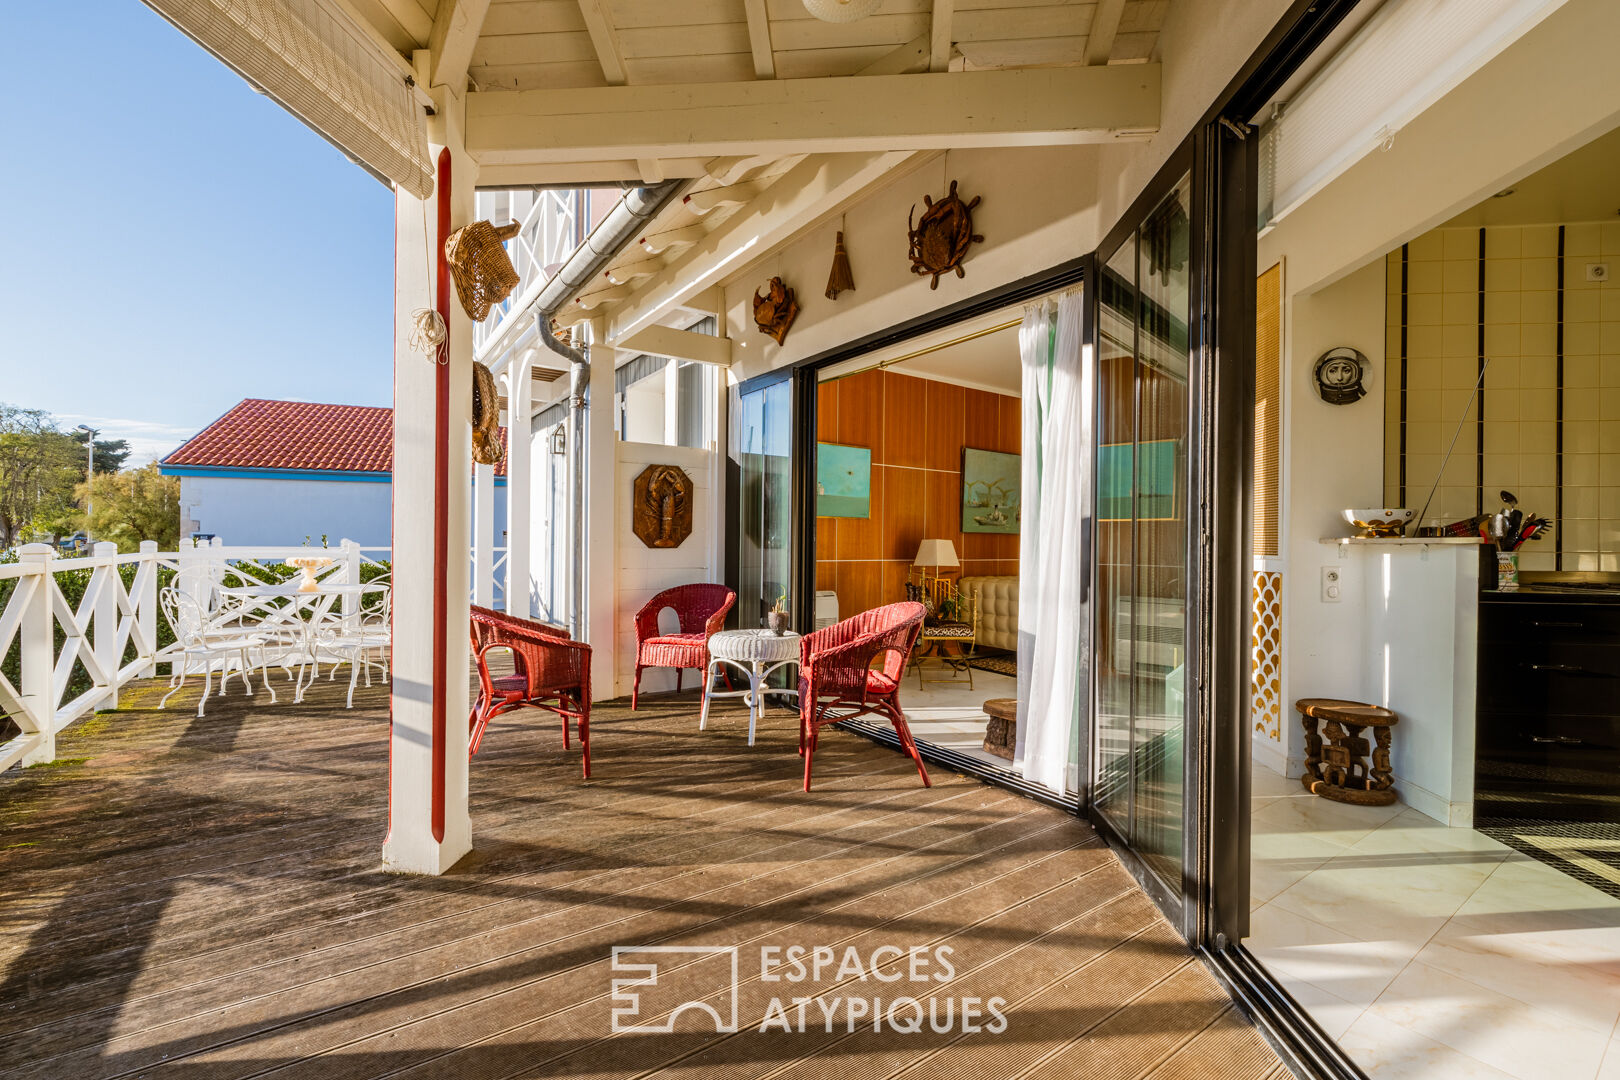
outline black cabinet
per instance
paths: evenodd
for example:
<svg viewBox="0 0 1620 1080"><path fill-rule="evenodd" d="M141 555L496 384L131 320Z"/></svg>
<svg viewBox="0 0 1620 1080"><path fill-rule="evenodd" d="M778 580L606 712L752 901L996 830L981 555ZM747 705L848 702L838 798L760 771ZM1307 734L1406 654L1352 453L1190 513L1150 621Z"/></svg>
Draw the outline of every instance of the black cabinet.
<svg viewBox="0 0 1620 1080"><path fill-rule="evenodd" d="M1620 821L1620 604L1590 601L1582 597L1551 599L1486 594L1481 599L1477 695L1476 818L1553 818L1563 820Z"/></svg>

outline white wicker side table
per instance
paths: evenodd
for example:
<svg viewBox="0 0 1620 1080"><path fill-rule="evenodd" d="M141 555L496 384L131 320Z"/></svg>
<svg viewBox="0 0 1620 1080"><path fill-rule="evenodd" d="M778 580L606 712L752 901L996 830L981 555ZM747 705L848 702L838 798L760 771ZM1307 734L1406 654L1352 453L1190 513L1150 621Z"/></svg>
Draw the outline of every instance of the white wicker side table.
<svg viewBox="0 0 1620 1080"><path fill-rule="evenodd" d="M748 745L754 745L757 720L763 709L764 694L787 694L797 698L797 690L768 688L763 683L777 670L789 664L798 666L800 635L791 631L778 635L766 628L716 632L708 641L711 659L706 676L699 730L705 729L711 698L745 697L749 706ZM725 663L740 669L749 676L749 689L723 692L712 691L713 679Z"/></svg>

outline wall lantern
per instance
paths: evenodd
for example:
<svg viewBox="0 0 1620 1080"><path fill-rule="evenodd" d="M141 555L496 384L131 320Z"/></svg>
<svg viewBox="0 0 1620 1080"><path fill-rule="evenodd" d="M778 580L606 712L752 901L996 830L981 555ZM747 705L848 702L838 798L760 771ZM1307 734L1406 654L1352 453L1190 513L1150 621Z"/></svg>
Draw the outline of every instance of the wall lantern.
<svg viewBox="0 0 1620 1080"><path fill-rule="evenodd" d="M549 450L552 455L562 456L566 454L566 431L564 423L558 423L552 430L549 436Z"/></svg>

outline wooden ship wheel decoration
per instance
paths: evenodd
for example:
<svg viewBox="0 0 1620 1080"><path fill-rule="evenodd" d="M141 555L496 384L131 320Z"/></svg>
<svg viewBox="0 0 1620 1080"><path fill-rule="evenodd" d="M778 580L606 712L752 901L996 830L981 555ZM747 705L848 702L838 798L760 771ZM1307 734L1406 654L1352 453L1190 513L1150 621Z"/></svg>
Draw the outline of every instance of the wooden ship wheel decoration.
<svg viewBox="0 0 1620 1080"><path fill-rule="evenodd" d="M782 345L786 335L800 310L793 289L786 286L780 277L773 277L767 285L766 292L763 296L756 291L753 298L754 319L759 330L774 339L778 345Z"/></svg>
<svg viewBox="0 0 1620 1080"><path fill-rule="evenodd" d="M633 488L632 525L634 535L650 548L677 548L690 536L693 526L693 493L692 482L685 472L677 466L653 464L647 467L636 477Z"/></svg>
<svg viewBox="0 0 1620 1080"><path fill-rule="evenodd" d="M908 218L909 251L913 273L920 275L932 274L931 289L936 289L941 276L952 271L960 278L965 276L962 263L972 243L984 241L984 237L973 232L972 211L982 201L980 195L965 204L957 194L958 182L952 179L947 197L937 202L925 194L924 201L927 208L914 225L915 204Z"/></svg>

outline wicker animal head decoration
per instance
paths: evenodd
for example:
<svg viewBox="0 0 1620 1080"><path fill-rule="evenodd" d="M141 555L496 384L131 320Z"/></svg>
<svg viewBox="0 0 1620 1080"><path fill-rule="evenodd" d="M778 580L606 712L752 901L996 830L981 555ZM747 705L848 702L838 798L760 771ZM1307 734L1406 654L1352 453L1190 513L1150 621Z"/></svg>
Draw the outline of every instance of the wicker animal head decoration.
<svg viewBox="0 0 1620 1080"><path fill-rule="evenodd" d="M499 396L496 382L489 368L477 361L473 362L472 424L472 457L477 464L497 465L504 455L499 432Z"/></svg>
<svg viewBox="0 0 1620 1080"><path fill-rule="evenodd" d="M925 194L924 201L927 208L914 225L915 205L908 217L909 251L913 273L921 275L932 274L931 289L936 289L941 276L953 270L959 278L965 276L962 263L971 244L983 241L984 237L973 232L972 211L981 201L981 195L964 204L957 194L957 181L952 179L948 195L937 203Z"/></svg>
<svg viewBox="0 0 1620 1080"><path fill-rule="evenodd" d="M517 235L522 226L515 222L498 228L481 219L453 232L445 241L445 254L461 305L470 319L481 323L487 316L491 308L505 300L518 284L519 278L501 244Z"/></svg>
<svg viewBox="0 0 1620 1080"><path fill-rule="evenodd" d="M772 277L763 296L756 292L753 299L754 316L757 327L776 341L778 345L782 344L788 331L799 313L799 306L796 301L794 290L786 286L780 277Z"/></svg>

